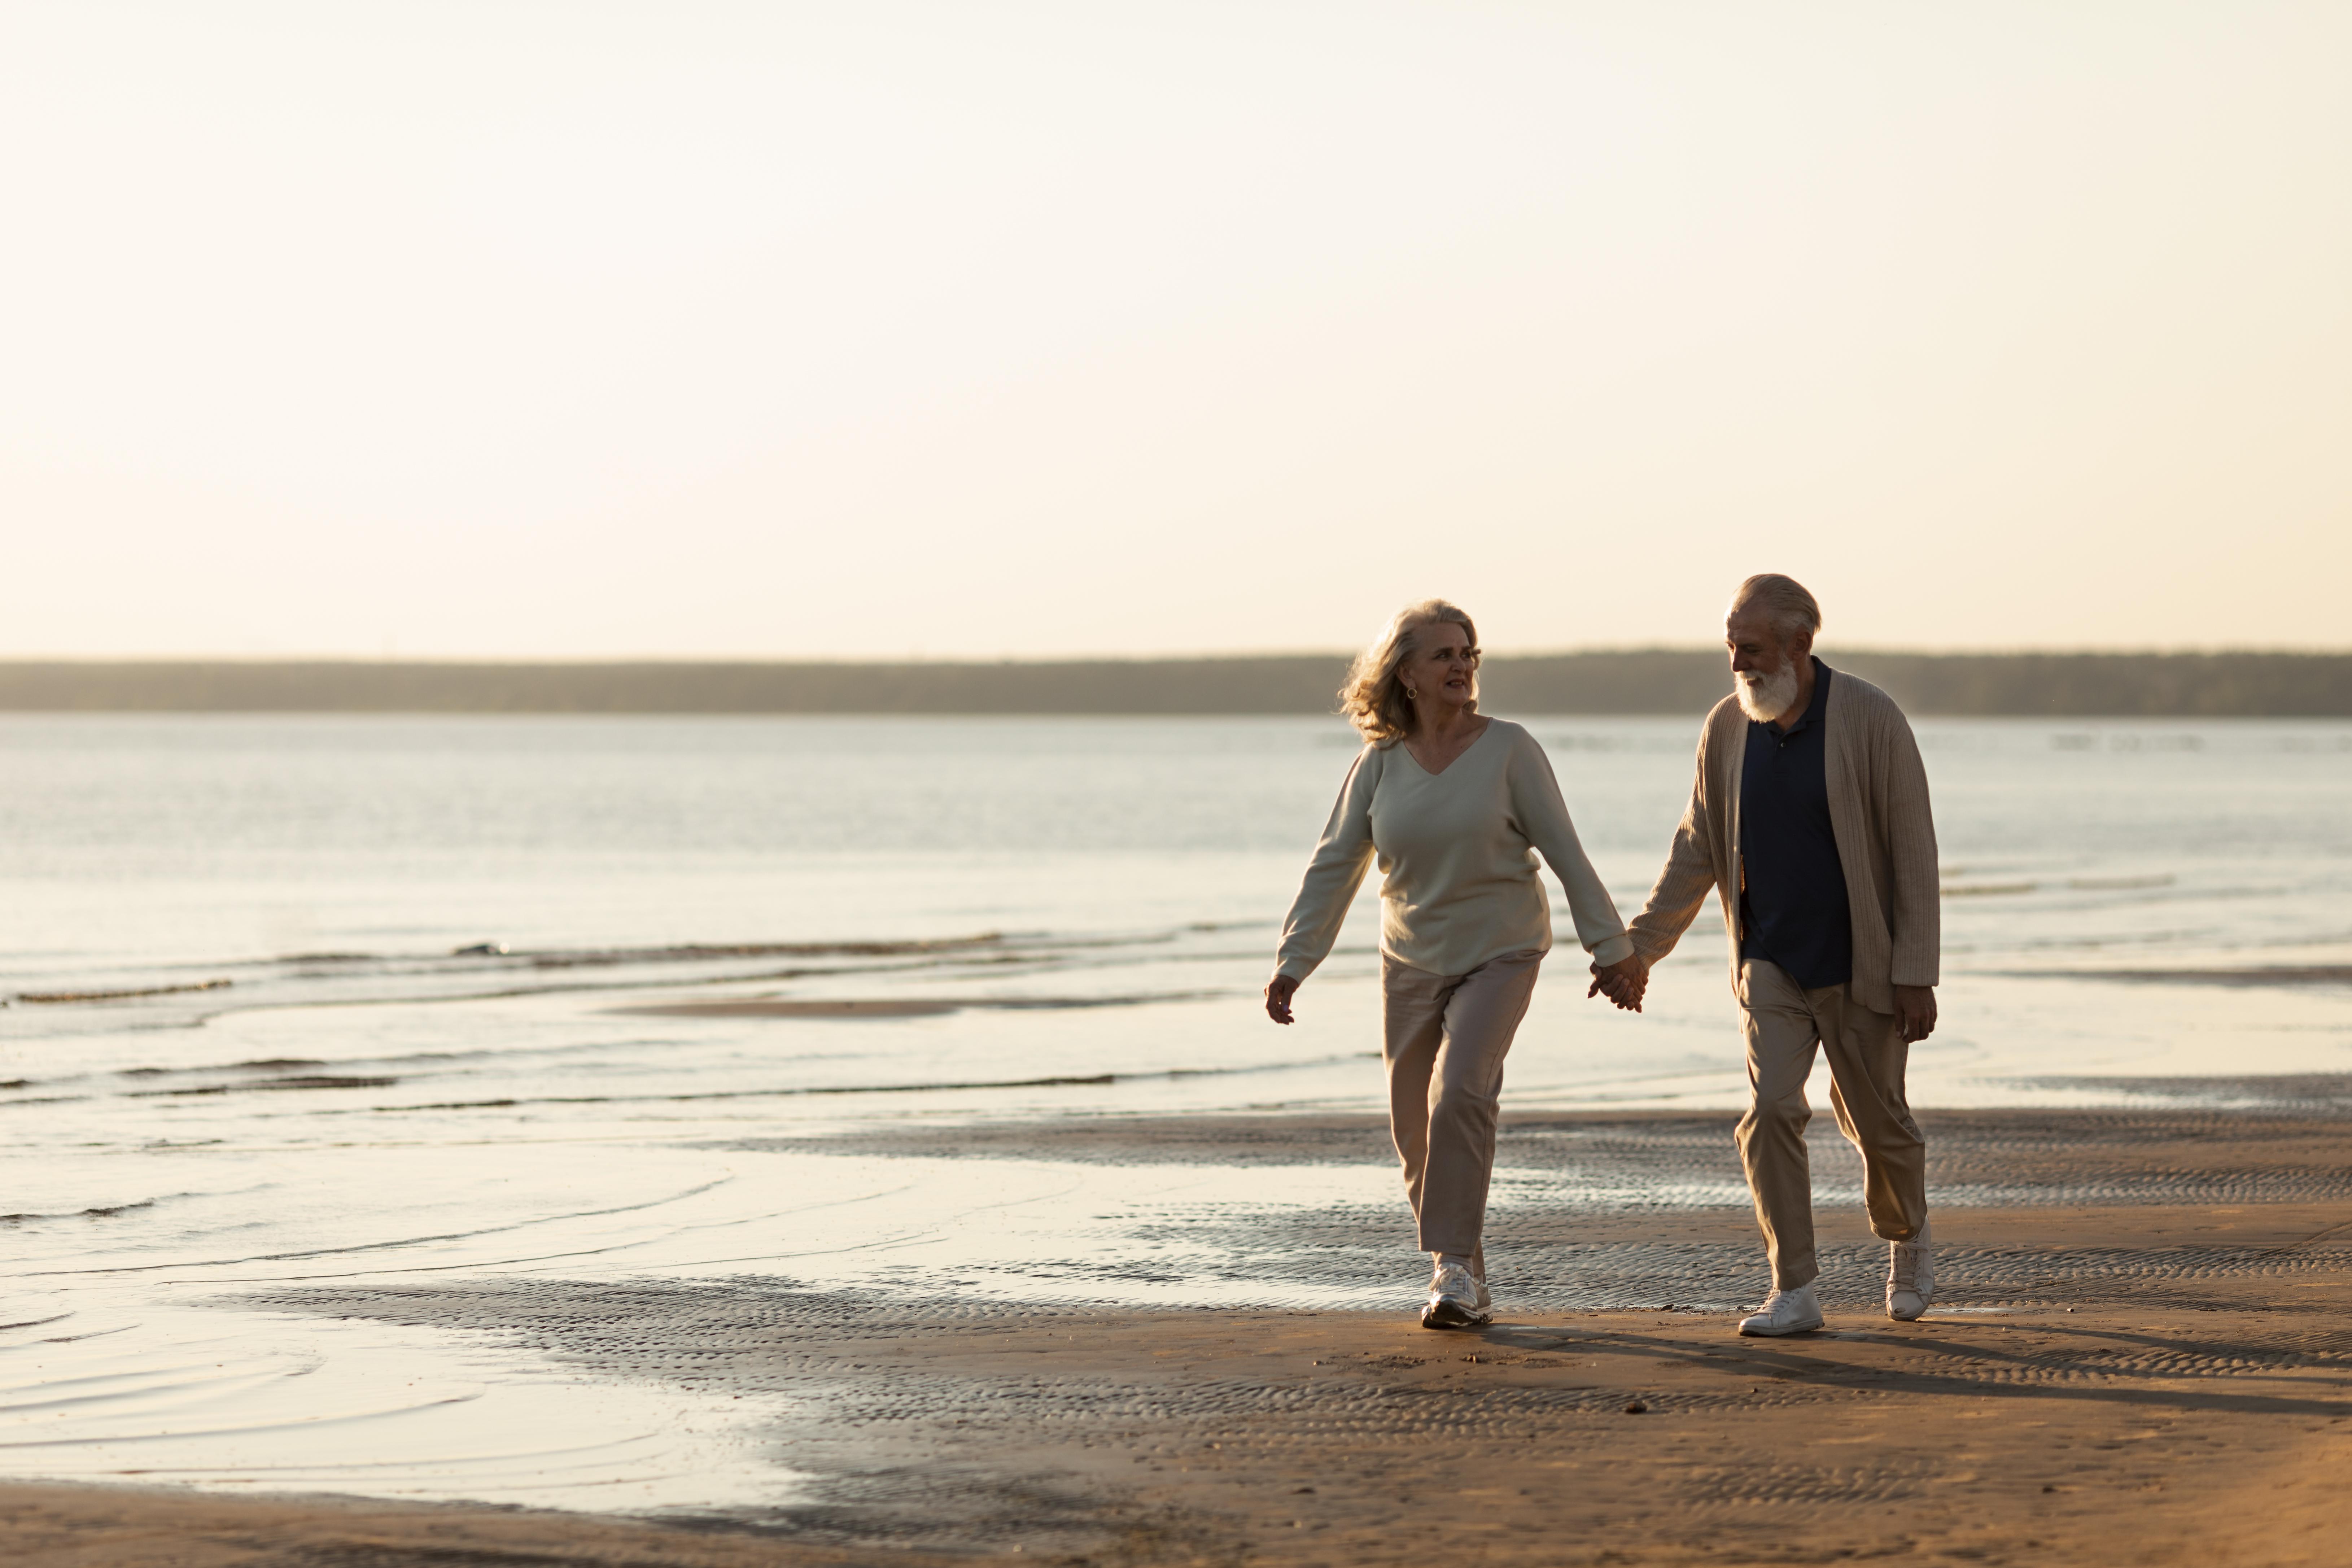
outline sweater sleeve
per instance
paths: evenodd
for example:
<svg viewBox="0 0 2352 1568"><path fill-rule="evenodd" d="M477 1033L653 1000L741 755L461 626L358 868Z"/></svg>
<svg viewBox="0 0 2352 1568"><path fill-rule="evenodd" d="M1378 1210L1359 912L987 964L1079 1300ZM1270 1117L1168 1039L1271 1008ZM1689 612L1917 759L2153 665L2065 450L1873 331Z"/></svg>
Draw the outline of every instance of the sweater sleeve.
<svg viewBox="0 0 2352 1568"><path fill-rule="evenodd" d="M1690 800L1670 847L1666 863L1631 929L1634 945L1646 963L1654 964L1670 953L1702 908L1717 882L1710 847L1712 831L1706 798L1707 742L1703 733Z"/></svg>
<svg viewBox="0 0 2352 1568"><path fill-rule="evenodd" d="M1276 973L1303 981L1328 955L1374 855L1370 821L1370 803L1379 781L1383 753L1376 747L1367 745L1351 766L1285 923L1277 955Z"/></svg>
<svg viewBox="0 0 2352 1568"><path fill-rule="evenodd" d="M1601 965L1614 964L1634 951L1612 899L1585 855L1547 755L1534 737L1522 731L1517 735L1507 774L1510 808L1518 827L1564 884L1580 944Z"/></svg>
<svg viewBox="0 0 2352 1568"><path fill-rule="evenodd" d="M1937 849L1924 762L1912 730L1898 710L1888 714L1877 758L1891 882L1891 984L1932 987L1939 983L1940 895Z"/></svg>

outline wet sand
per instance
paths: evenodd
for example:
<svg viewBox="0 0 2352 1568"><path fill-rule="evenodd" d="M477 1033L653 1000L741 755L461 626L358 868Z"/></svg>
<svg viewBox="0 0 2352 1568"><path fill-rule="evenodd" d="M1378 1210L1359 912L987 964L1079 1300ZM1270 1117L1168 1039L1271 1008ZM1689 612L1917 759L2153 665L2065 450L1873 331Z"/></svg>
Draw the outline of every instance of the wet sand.
<svg viewBox="0 0 2352 1568"><path fill-rule="evenodd" d="M811 1291L773 1283L496 1281L279 1291L276 1309L486 1331L515 1328L580 1376L777 1396L776 1462L823 1478L814 1496L769 1511L656 1524L506 1510L23 1485L0 1488L0 1561L94 1568L341 1563L922 1564L982 1557L1088 1563L1748 1563L1884 1557L2014 1563L2340 1563L2352 1510L2352 1126L2333 1087L2281 1113L2053 1111L1927 1115L1940 1194L1936 1225L1944 1289L1929 1320L1898 1326L1875 1311L1876 1257L1850 1203L1822 1205L1828 1330L1791 1341L1738 1339L1727 1305L1759 1279L1752 1220L1730 1206L1611 1210L1531 1201L1526 1178L1499 1215L1498 1322L1479 1334L1428 1334L1399 1312L1121 1310ZM1262 1118L865 1130L842 1142L872 1152L965 1155L983 1181L990 1152L1111 1161L1360 1159L1374 1125L1360 1118ZM1516 1117L1504 1160L1525 1177L1557 1162L1669 1184L1727 1157L1721 1117ZM1335 1215L1296 1243L1347 1269L1385 1258ZM1832 1135L1815 1138L1817 1183L1845 1181ZM1567 1304L1615 1291L1609 1310Z"/></svg>

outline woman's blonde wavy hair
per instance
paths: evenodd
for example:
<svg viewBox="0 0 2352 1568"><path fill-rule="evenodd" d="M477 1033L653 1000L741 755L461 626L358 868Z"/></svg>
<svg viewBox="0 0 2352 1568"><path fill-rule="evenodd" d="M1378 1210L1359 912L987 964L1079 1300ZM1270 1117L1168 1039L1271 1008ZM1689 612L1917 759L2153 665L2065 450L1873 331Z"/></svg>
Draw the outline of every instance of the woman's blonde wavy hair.
<svg viewBox="0 0 2352 1568"><path fill-rule="evenodd" d="M1413 715L1398 674L1402 663L1415 651L1418 633L1430 626L1460 625L1474 648L1477 638L1473 620L1465 611L1442 599L1429 599L1406 606L1394 616L1378 640L1355 658L1339 695L1339 710L1369 742L1384 747L1393 744L1412 730Z"/></svg>

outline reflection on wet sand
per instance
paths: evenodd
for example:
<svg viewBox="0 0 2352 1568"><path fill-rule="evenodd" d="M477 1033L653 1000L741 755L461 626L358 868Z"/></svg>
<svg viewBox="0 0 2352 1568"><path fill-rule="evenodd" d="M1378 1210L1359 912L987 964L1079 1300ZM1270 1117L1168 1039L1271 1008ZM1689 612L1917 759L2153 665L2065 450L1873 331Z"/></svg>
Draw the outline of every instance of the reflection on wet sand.
<svg viewBox="0 0 2352 1568"><path fill-rule="evenodd" d="M897 998L848 998L820 1000L762 998L644 1004L609 1009L613 1014L630 1016L808 1018L839 1019L938 1017L969 1010L1040 1011L1129 1006L1211 999L1220 993L1186 993L1085 997L1005 996Z"/></svg>
<svg viewBox="0 0 2352 1568"><path fill-rule="evenodd" d="M2234 968L2097 968L2005 970L1997 972L2007 977L2081 979L2143 984L2182 984L2242 987L2297 986L2352 986L2352 964L2310 964L2303 965L2267 965Z"/></svg>
<svg viewBox="0 0 2352 1568"><path fill-rule="evenodd" d="M1734 1338L1727 1310L1760 1290L1756 1238L1736 1183L1701 1191L1704 1168L1730 1155L1717 1119L1524 1118L1513 1128L1496 1240L1499 1321L1475 1335L1423 1332L1399 1301L1412 1262L1364 1119L1079 1121L1012 1126L845 1129L824 1159L885 1165L940 1226L908 1226L906 1209L792 1208L794 1262L682 1262L705 1220L680 1213L631 1269L591 1279L563 1261L259 1282L134 1319L79 1308L0 1331L2 1454L47 1473L560 1503L756 1531L720 1540L551 1520L529 1539L537 1562L719 1565L919 1562L925 1551L1127 1561L1421 1562L1472 1541L1487 1563L1686 1564L1771 1532L1824 1558L1884 1552L2043 1563L2309 1561L2352 1520L2339 1480L2352 1451L2352 1191L2339 1157L2352 1118L2307 1110L2284 1116L1988 1111L1937 1119L1947 1297L1920 1323L1892 1325L1875 1309L1884 1247L1864 1235L1849 1168L1822 1172L1826 1332L1773 1342ZM380 1550L513 1551L512 1515L373 1513L341 1503L242 1505L16 1489L0 1500L0 1550L47 1531L144 1568L131 1524L237 1555L236 1531L281 1549L364 1531ZM1007 1264L1050 1224L1106 1239L1097 1268ZM1474 1521L1426 1508L1430 1454L1476 1479ZM1313 1185L1316 1170L1378 1175L1351 1204ZM968 1228L1007 1205L1036 1213L990 1236Z"/></svg>
<svg viewBox="0 0 2352 1568"><path fill-rule="evenodd" d="M539 1186L533 1222L467 1224L475 1167L444 1174L431 1148L348 1156L410 1202L373 1219L322 1209L310 1246L237 1249L239 1208L193 1186L174 1202L188 1237L226 1220L209 1249L64 1251L19 1277L20 1310L0 1337L0 1456L19 1475L155 1478L424 1498L505 1498L631 1511L718 1510L819 1532L846 1526L943 1544L920 1485L852 1502L875 1463L917 1463L957 1420L1011 1422L1007 1464L1036 1467L1046 1431L1132 1445L1137 1398L1100 1355L1065 1337L1045 1391L986 1394L958 1382L959 1345L1004 1331L1093 1335L1110 1319L1186 1345L1233 1312L1335 1314L1350 1340L1402 1331L1422 1264L1400 1222L1392 1163L1376 1117L1224 1116L845 1124L787 1137L737 1134L666 1154L672 1186L654 1200L623 1200L650 1172L595 1190L597 1152L552 1145L504 1177ZM2347 1119L2305 1102L2289 1114L2032 1110L1929 1113L1948 1312L2046 1313L2161 1300L2252 1307L2247 1292L2352 1277L2352 1178L2339 1158ZM1537 1113L1512 1117L1504 1132L1489 1257L1507 1325L1664 1306L1722 1324L1764 1286L1725 1116ZM1828 1302L1869 1332L1883 1251L1860 1228L1857 1163L1839 1142L1816 1146ZM1590 1397L1480 1405L1482 1421L1583 1418ZM900 1384L861 1374L857 1349L882 1335L917 1357ZM1264 1409L1205 1405L1188 1420L1249 1424L1289 1408L1278 1398Z"/></svg>

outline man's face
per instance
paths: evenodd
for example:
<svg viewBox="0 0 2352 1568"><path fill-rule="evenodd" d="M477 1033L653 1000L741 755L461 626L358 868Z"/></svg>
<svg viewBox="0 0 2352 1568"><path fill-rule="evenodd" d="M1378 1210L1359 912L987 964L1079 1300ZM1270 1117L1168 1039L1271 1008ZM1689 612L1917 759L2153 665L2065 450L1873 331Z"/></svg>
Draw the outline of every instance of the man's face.
<svg viewBox="0 0 2352 1568"><path fill-rule="evenodd" d="M1785 644L1767 615L1756 608L1745 605L1736 606L1727 618L1726 643L1730 654L1730 667L1735 675L1771 676L1790 666L1792 649Z"/></svg>
<svg viewBox="0 0 2352 1568"><path fill-rule="evenodd" d="M1794 706L1801 683L1802 659L1810 653L1811 633L1801 630L1785 639L1762 611L1737 605L1727 618L1727 644L1735 678L1735 691L1742 710L1752 721L1766 723L1777 721Z"/></svg>

